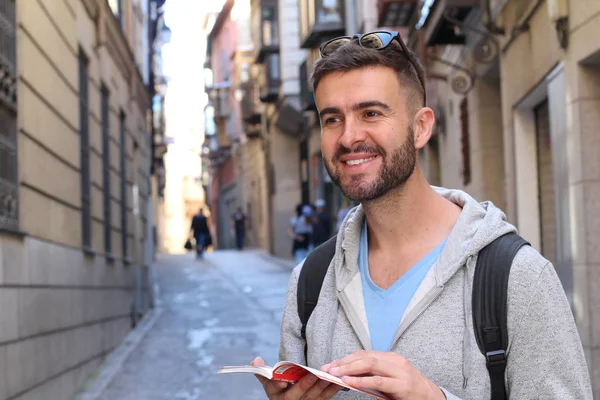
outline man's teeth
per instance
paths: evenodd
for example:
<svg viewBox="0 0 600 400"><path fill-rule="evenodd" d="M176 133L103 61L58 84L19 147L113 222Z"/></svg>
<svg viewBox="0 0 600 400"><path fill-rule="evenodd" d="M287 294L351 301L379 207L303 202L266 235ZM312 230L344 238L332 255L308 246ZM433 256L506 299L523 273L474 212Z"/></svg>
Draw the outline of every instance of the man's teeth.
<svg viewBox="0 0 600 400"><path fill-rule="evenodd" d="M374 155L373 157L365 158L366 159L350 160L349 160L345 162L349 165L358 165L372 160L376 157Z"/></svg>

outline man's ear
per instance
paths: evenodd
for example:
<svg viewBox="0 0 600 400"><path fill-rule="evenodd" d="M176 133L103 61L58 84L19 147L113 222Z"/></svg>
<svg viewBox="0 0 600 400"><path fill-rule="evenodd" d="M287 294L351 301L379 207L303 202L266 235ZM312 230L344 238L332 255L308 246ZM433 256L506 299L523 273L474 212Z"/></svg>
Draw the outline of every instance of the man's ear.
<svg viewBox="0 0 600 400"><path fill-rule="evenodd" d="M434 112L431 108L427 107L423 107L416 113L413 122L413 128L415 140L415 147L419 149L423 148L431 137L435 121L435 116Z"/></svg>

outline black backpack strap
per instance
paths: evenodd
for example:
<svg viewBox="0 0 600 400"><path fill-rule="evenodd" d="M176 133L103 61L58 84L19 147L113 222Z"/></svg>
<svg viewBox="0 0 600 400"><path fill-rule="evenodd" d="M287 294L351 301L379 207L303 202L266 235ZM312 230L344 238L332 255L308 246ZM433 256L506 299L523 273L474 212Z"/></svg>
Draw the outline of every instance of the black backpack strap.
<svg viewBox="0 0 600 400"><path fill-rule="evenodd" d="M507 399L504 379L506 364L506 353L508 342L507 315L507 296L509 275L513 259L521 247L530 244L515 233L509 233L498 238L481 250L478 255L473 283L472 304L474 331L477 342L481 352L485 355L487 368L490 376L492 400L503 400Z"/></svg>
<svg viewBox="0 0 600 400"><path fill-rule="evenodd" d="M300 273L297 290L297 300L298 314L302 324L301 335L305 342L305 346L304 350L306 363L307 350L306 341L306 325L314 309L317 304L323 281L335 252L336 244L336 237L334 236L316 248L307 256Z"/></svg>

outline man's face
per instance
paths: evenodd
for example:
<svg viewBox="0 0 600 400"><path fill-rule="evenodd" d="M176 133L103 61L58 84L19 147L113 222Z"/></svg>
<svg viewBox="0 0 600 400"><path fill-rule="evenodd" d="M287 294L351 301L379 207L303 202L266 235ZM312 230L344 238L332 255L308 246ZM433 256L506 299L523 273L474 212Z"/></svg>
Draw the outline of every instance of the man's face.
<svg viewBox="0 0 600 400"><path fill-rule="evenodd" d="M377 199L393 189L402 187L412 174L416 163L416 152L414 135L407 111L405 90L401 86L394 70L384 67L369 67L342 73L331 73L322 78L316 90L315 97L320 114L322 132L321 143L325 166L332 179L340 188L344 195L352 200L361 202Z"/></svg>

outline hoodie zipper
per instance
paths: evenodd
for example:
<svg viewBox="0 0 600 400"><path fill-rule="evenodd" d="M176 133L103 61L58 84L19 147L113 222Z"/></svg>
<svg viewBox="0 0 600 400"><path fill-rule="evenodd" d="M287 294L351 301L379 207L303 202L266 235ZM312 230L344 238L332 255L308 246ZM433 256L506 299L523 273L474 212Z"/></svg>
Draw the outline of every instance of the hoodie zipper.
<svg viewBox="0 0 600 400"><path fill-rule="evenodd" d="M440 296L443 291L443 285L442 287L438 287L438 290L434 297L422 307L422 308L418 313L418 314L414 316L402 331L400 331L397 337L392 344L389 350L391 352L393 348L401 337L404 332L409 329L412 324L419 318L436 299Z"/></svg>

